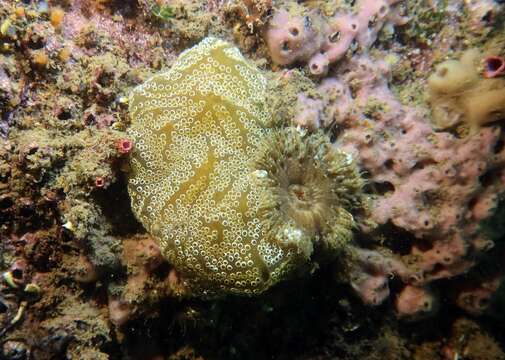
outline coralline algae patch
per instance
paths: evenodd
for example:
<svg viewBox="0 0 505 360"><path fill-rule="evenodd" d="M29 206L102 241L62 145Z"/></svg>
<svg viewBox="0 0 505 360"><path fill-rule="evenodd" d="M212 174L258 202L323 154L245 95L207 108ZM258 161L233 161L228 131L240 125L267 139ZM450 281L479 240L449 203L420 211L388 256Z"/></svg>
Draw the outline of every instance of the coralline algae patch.
<svg viewBox="0 0 505 360"><path fill-rule="evenodd" d="M311 257L314 243L320 240L329 248L336 249L339 240L344 242L350 238L354 220L344 207L349 209L358 204L361 184L358 172L346 154L334 150L324 135L303 136L292 129L277 130L269 129L270 115L265 106L266 82L261 73L244 59L237 49L225 42L214 38L208 38L183 53L169 71L155 76L133 91L130 102L132 125L128 132L135 140L136 148L133 154L129 188L133 211L149 232L157 238L164 254L184 276L195 294L210 295L222 293L252 294L261 292L285 277L290 271Z"/></svg>

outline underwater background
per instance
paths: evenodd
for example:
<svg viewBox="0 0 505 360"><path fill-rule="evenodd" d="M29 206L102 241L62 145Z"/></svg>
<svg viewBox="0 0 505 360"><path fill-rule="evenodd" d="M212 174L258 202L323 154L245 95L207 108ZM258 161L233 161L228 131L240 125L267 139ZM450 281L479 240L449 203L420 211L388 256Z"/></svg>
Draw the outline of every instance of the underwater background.
<svg viewBox="0 0 505 360"><path fill-rule="evenodd" d="M69 0L0 0L0 339L0 359L144 359L148 360L277 359L324 359L505 360L505 2L496 0Z"/></svg>

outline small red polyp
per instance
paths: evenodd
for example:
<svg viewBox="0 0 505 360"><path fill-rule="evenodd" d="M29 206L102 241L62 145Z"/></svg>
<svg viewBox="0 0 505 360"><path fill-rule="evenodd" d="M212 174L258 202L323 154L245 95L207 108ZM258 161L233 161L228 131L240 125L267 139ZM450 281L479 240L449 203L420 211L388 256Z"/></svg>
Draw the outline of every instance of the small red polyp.
<svg viewBox="0 0 505 360"><path fill-rule="evenodd" d="M132 151L133 147L133 141L129 139L125 138L121 138L123 139L119 139L117 143L117 148L120 154L128 154Z"/></svg>
<svg viewBox="0 0 505 360"><path fill-rule="evenodd" d="M484 72L483 74L485 78L492 78L500 76L504 74L505 72L505 61L502 57L496 56L489 56L484 58Z"/></svg>
<svg viewBox="0 0 505 360"><path fill-rule="evenodd" d="M104 178L100 176L97 176L95 179L95 187L99 188L103 188L105 186L106 182Z"/></svg>

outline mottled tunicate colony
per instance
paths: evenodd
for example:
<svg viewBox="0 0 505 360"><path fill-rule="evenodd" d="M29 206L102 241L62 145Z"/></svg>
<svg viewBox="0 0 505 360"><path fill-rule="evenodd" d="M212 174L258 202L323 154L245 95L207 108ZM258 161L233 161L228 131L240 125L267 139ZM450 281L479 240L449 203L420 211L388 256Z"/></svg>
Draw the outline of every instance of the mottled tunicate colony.
<svg viewBox="0 0 505 360"><path fill-rule="evenodd" d="M236 48L225 42L214 38L209 38L183 53L169 71L156 75L134 90L130 99L131 126L129 133L135 140L136 147L132 157L129 187L133 211L149 232L158 239L163 253L185 277L193 293L203 295L229 293L252 294L261 292L284 277L291 269L310 258L314 241L327 235L349 237L354 222L351 215L337 206L341 203L332 196L322 200L316 197L333 193L331 182L335 180L344 184L348 199L359 190L359 176L351 161L342 153L331 150L331 143L283 130L266 129L270 116L264 105L266 81L259 71L245 60ZM289 210L290 198L306 203L306 213L321 202L331 203L318 208L316 216L302 216ZM318 187L314 182L324 181L324 193L303 185L303 179L313 181L307 186ZM352 173L352 187L342 179ZM296 168L296 175L288 176L290 164ZM279 151L271 154L270 145L280 147ZM290 154L296 156L287 162L281 158ZM326 168L319 165L329 159ZM340 174L340 168L352 169ZM351 204L343 200L342 206Z"/></svg>

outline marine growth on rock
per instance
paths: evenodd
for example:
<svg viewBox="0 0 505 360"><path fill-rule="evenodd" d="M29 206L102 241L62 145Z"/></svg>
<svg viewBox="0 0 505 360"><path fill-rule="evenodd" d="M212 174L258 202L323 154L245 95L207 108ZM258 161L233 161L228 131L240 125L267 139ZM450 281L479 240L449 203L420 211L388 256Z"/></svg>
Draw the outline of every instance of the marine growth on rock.
<svg viewBox="0 0 505 360"><path fill-rule="evenodd" d="M134 140L135 148L132 154L129 188L134 213L150 233L158 239L163 253L185 278L193 294L211 296L230 293L255 294L264 291L302 265L313 262L318 249L334 253L350 240L355 220L349 211L361 205L361 178L351 158L334 147L325 134L304 134L293 128L269 129L270 113L266 105L266 81L259 70L244 59L236 47L216 38L207 38L196 46L182 53L170 70L154 76L133 91L130 100L132 123L129 133Z"/></svg>
<svg viewBox="0 0 505 360"><path fill-rule="evenodd" d="M464 122L475 132L479 127L502 119L505 114L505 80L497 77L504 67L499 57L482 56L478 49L469 49L464 52L459 60L447 60L437 65L434 72L428 79L428 93L433 115L433 126L439 129L446 129ZM483 67L483 74L480 73Z"/></svg>

